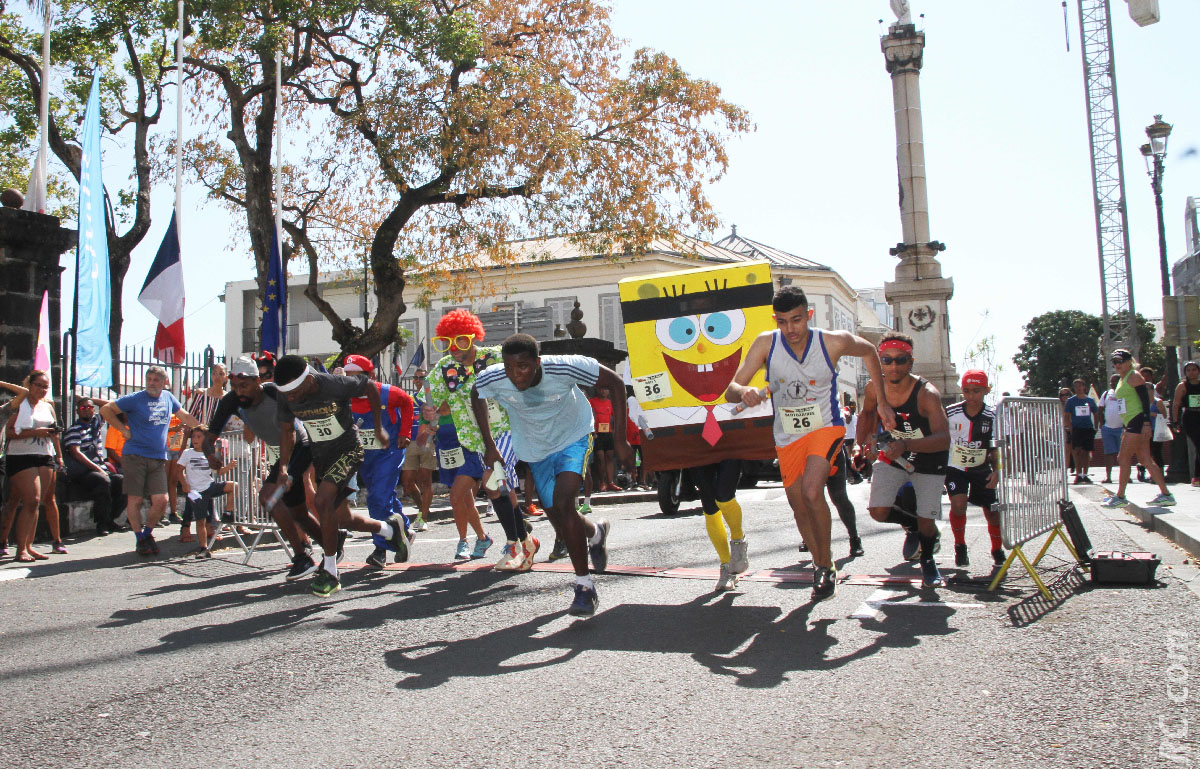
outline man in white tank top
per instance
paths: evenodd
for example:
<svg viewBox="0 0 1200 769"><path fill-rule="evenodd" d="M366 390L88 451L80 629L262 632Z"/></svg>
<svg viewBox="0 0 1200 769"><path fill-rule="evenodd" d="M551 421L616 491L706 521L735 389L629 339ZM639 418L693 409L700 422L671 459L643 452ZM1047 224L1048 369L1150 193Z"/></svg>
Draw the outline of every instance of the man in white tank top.
<svg viewBox="0 0 1200 769"><path fill-rule="evenodd" d="M752 344L725 394L727 400L752 407L771 397L775 414L774 435L783 483L801 535L810 549L815 569L812 599L818 601L834 596L837 576L831 553L831 515L825 496L825 481L835 472L833 462L847 434L837 398L837 363L842 356L861 356L876 387L882 386L882 370L874 344L847 331L826 331L808 328L813 313L801 288L787 285L775 294L772 305L778 330L761 333ZM770 395L747 386L753 376L765 366ZM885 425L895 426L895 417L888 403L879 401L879 416Z"/></svg>

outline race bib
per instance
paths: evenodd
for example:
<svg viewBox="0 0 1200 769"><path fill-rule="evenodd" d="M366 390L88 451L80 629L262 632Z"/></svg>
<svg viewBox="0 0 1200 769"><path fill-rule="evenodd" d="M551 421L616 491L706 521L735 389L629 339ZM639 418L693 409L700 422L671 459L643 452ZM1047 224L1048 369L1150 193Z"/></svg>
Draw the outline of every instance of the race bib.
<svg viewBox="0 0 1200 769"><path fill-rule="evenodd" d="M780 411L784 433L799 435L807 434L824 426L819 404L808 404L803 406L781 406Z"/></svg>
<svg viewBox="0 0 1200 769"><path fill-rule="evenodd" d="M182 431L171 434L169 441L169 449L172 451L177 451L183 449L184 437Z"/></svg>
<svg viewBox="0 0 1200 769"><path fill-rule="evenodd" d="M1075 407L1075 415L1079 417L1089 417L1091 414L1090 406L1086 405L1080 405Z"/></svg>
<svg viewBox="0 0 1200 769"><path fill-rule="evenodd" d="M464 453L461 447L456 447L451 449L439 450L439 464L444 469L453 469L463 466L465 462L465 458Z"/></svg>
<svg viewBox="0 0 1200 769"><path fill-rule="evenodd" d="M609 433L611 428L610 427L610 423L606 422L598 422L596 425L596 432L601 433Z"/></svg>
<svg viewBox="0 0 1200 769"><path fill-rule="evenodd" d="M1122 399L1117 401L1116 400L1118 414L1123 415L1127 413L1127 406L1125 401Z"/></svg>
<svg viewBox="0 0 1200 769"><path fill-rule="evenodd" d="M489 424L494 425L498 423L505 418L505 413L497 402L493 399L486 399Z"/></svg>
<svg viewBox="0 0 1200 769"><path fill-rule="evenodd" d="M382 448L378 441L374 430L364 429L358 430L358 439L360 444L364 450L376 450Z"/></svg>
<svg viewBox="0 0 1200 769"><path fill-rule="evenodd" d="M265 443L264 446L268 464L275 464L279 459L279 448Z"/></svg>
<svg viewBox="0 0 1200 769"><path fill-rule="evenodd" d="M962 468L979 466L985 463L987 454L987 450L983 448L971 448L959 444L952 445L951 458L951 465Z"/></svg>
<svg viewBox="0 0 1200 769"><path fill-rule="evenodd" d="M1187 395L1187 407L1193 409L1200 409L1200 395Z"/></svg>
<svg viewBox="0 0 1200 769"><path fill-rule="evenodd" d="M915 440L924 437L922 430L919 427L912 430L895 429L890 431L891 435L898 439Z"/></svg>
<svg viewBox="0 0 1200 769"><path fill-rule="evenodd" d="M332 416L310 420L305 420L305 425L308 431L310 439L314 441L322 442L334 440L343 434L344 430L337 420L336 416Z"/></svg>
<svg viewBox="0 0 1200 769"><path fill-rule="evenodd" d="M652 402L666 399L672 397L672 392L668 373L664 372L633 378L633 386L635 396L639 402Z"/></svg>

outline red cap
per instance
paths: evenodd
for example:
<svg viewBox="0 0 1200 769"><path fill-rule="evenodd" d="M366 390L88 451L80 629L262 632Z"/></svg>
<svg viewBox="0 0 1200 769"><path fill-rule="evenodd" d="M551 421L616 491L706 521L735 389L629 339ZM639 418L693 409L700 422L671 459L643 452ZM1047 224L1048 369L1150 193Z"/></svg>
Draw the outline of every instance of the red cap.
<svg viewBox="0 0 1200 769"><path fill-rule="evenodd" d="M343 370L347 373L361 373L373 374L375 368L369 358L361 355L353 354L347 356L343 365Z"/></svg>
<svg viewBox="0 0 1200 769"><path fill-rule="evenodd" d="M961 386L964 387L970 385L985 387L989 387L988 377L986 372L982 370L969 370L964 373L961 382Z"/></svg>

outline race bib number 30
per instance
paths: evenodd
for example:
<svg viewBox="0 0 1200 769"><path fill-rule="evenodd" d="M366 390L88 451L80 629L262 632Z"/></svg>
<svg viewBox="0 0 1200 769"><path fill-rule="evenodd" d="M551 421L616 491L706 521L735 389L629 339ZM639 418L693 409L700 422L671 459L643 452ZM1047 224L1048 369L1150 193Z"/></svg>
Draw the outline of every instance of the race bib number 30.
<svg viewBox="0 0 1200 769"><path fill-rule="evenodd" d="M633 382L634 393L639 402L652 402L666 399L672 397L672 392L668 373L664 371L646 376L634 377Z"/></svg>
<svg viewBox="0 0 1200 769"><path fill-rule="evenodd" d="M337 420L335 416L328 417L304 421L311 440L321 442L333 440L339 437L343 434L344 430Z"/></svg>
<svg viewBox="0 0 1200 769"><path fill-rule="evenodd" d="M796 435L804 435L824 426L820 408L816 403L802 406L786 406L780 408L782 424L785 433Z"/></svg>
<svg viewBox="0 0 1200 769"><path fill-rule="evenodd" d="M465 462L465 458L463 450L460 446L451 449L439 450L439 460L440 466L444 469L453 469L463 466Z"/></svg>
<svg viewBox="0 0 1200 769"><path fill-rule="evenodd" d="M972 448L963 446L959 444L952 445L951 464L955 467L965 468L968 467L974 467L982 465L986 461L987 450L982 448Z"/></svg>

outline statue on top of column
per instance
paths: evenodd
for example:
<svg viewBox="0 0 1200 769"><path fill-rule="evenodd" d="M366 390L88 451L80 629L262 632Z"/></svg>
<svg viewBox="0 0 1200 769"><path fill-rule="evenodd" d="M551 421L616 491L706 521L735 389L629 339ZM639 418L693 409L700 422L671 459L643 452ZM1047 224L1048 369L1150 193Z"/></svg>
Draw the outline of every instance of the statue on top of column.
<svg viewBox="0 0 1200 769"><path fill-rule="evenodd" d="M908 0L890 0L890 6L897 18L897 24L910 24L912 23L910 6Z"/></svg>

